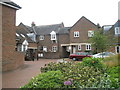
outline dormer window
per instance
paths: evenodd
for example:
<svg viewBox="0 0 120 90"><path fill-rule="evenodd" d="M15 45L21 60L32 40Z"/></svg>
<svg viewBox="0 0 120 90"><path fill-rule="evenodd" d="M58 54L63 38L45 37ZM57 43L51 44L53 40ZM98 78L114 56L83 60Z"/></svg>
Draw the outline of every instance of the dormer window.
<svg viewBox="0 0 120 90"><path fill-rule="evenodd" d="M42 35L40 35L39 39L42 40L44 40L44 36Z"/></svg>
<svg viewBox="0 0 120 90"><path fill-rule="evenodd" d="M88 31L88 37L93 37L94 35L94 31Z"/></svg>
<svg viewBox="0 0 120 90"><path fill-rule="evenodd" d="M120 34L120 28L119 27L115 27L115 35L116 35Z"/></svg>
<svg viewBox="0 0 120 90"><path fill-rule="evenodd" d="M49 34L51 34L51 40L56 40L56 33L57 32L53 31Z"/></svg>
<svg viewBox="0 0 120 90"><path fill-rule="evenodd" d="M79 37L79 31L75 31L74 33L74 37Z"/></svg>

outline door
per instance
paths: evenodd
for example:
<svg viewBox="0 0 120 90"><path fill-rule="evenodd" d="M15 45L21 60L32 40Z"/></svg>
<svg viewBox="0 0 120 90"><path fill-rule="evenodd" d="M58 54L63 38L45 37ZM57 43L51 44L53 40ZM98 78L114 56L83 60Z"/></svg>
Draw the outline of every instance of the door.
<svg viewBox="0 0 120 90"><path fill-rule="evenodd" d="M76 46L73 46L73 53L76 53Z"/></svg>

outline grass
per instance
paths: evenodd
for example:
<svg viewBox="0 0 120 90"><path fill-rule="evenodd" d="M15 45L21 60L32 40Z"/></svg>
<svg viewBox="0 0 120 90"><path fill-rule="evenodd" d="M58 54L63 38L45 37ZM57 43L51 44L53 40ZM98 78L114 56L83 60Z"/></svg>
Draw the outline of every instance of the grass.
<svg viewBox="0 0 120 90"><path fill-rule="evenodd" d="M104 64L109 67L112 67L120 65L120 54L116 54L116 55L104 58L103 60L103 64Z"/></svg>

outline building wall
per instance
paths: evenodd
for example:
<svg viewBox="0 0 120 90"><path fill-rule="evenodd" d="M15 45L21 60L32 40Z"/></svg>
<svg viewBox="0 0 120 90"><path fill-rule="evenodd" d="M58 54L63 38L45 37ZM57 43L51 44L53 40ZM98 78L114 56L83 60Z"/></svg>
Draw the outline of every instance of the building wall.
<svg viewBox="0 0 120 90"><path fill-rule="evenodd" d="M23 58L24 58L23 54L16 52L15 49L16 41L15 43L16 37L15 38L16 29L15 25L16 21L16 10L14 9L3 5L2 8L2 61L3 71L11 70L15 69L23 64L24 60Z"/></svg>
<svg viewBox="0 0 120 90"><path fill-rule="evenodd" d="M69 34L63 34L59 35L59 48L60 58L68 57L70 53L66 51L66 48L68 47L62 47L61 44L69 44L70 43Z"/></svg>
<svg viewBox="0 0 120 90"><path fill-rule="evenodd" d="M70 30L69 35L70 33L70 44L74 44L72 43L76 44L75 43L78 45L74 45L70 46L72 47L71 53L73 53L73 47L75 47L77 53L78 52L82 52L87 51L88 52L92 50L93 50L91 46L91 50L86 50L86 45L88 42L89 38L90 38L92 37L88 37L88 31L94 31L98 30L98 29L97 25L96 25L84 17L83 17L75 23ZM74 33L75 31L79 31L79 37L74 37ZM83 44L81 46L81 50L78 50L78 46L79 44Z"/></svg>
<svg viewBox="0 0 120 90"><path fill-rule="evenodd" d="M51 37L50 35L46 35L44 36L44 40L39 40L39 36L38 35L37 39L39 42L38 47L39 49L39 46L47 46L47 52L44 52L40 51L37 53L43 53L43 58L61 58L65 56L66 56L67 53L63 53L65 52L62 47L61 44L68 44L69 42L69 35L67 34L60 34L62 35L57 35L57 43L53 42L55 43L52 42ZM57 51L56 52L52 52L52 46L57 46Z"/></svg>
<svg viewBox="0 0 120 90"><path fill-rule="evenodd" d="M83 18L75 24L70 30L70 43L86 43L89 38L88 37L88 31L91 30L93 31L98 30L97 26L95 26L95 25L84 18ZM79 31L79 37L75 38L74 35L74 31Z"/></svg>
<svg viewBox="0 0 120 90"><path fill-rule="evenodd" d="M29 43L28 47L36 47L37 49L37 43Z"/></svg>
<svg viewBox="0 0 120 90"><path fill-rule="evenodd" d="M2 5L0 3L0 62L2 62ZM2 63L0 63L0 71L2 71ZM0 81L2 78L3 77L0 77ZM0 76L1 76L1 75L0 74ZM1 84L0 83L0 85L1 85Z"/></svg>

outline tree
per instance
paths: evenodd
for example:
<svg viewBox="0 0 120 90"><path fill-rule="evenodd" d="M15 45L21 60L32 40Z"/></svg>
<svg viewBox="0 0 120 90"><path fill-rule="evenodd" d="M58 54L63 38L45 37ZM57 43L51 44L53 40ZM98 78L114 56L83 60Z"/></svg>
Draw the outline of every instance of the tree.
<svg viewBox="0 0 120 90"><path fill-rule="evenodd" d="M89 39L89 41L92 45L92 46L94 49L94 53L103 52L107 50L109 49L107 48L110 48L111 43L112 43L110 39L111 39L108 34L108 36L105 34L104 34L102 29L97 30L99 31L95 31L93 37Z"/></svg>

